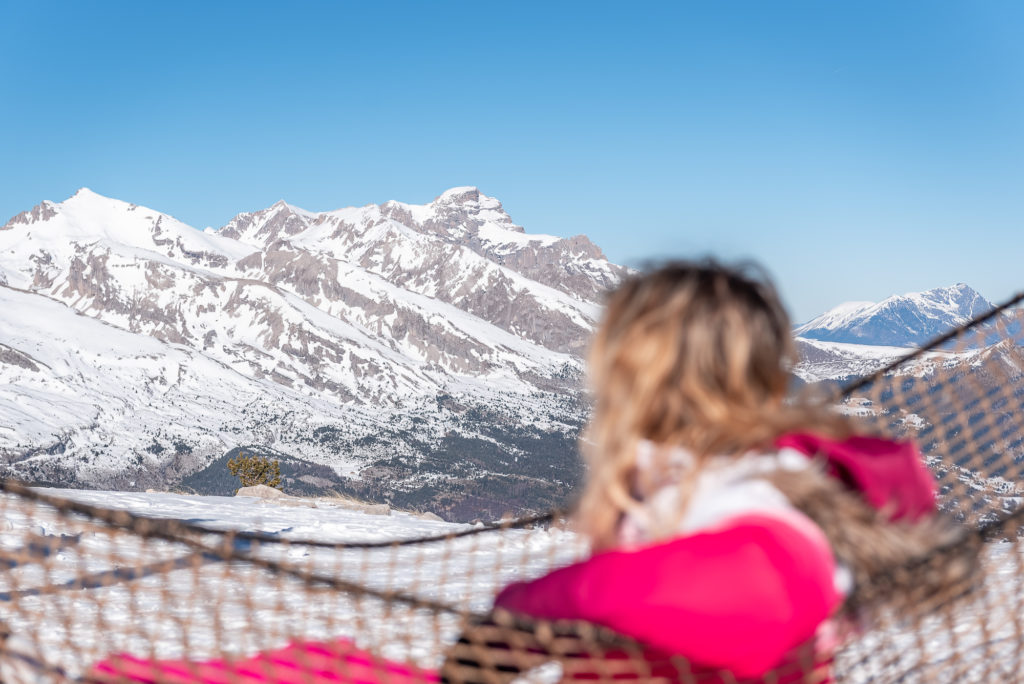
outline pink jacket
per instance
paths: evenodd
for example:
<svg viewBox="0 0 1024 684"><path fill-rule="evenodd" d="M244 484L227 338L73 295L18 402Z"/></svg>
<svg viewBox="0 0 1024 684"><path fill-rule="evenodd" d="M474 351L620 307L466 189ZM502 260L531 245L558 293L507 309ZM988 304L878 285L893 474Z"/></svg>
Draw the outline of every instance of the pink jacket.
<svg viewBox="0 0 1024 684"><path fill-rule="evenodd" d="M820 627L832 616L844 599L831 549L821 530L798 511L775 507L729 513L697 532L637 548L604 552L533 581L511 585L497 596L496 606L546 619L581 619L600 624L635 639L657 652L682 656L703 671L728 670L741 679L761 676L770 670L792 664L798 650L813 642ZM809 434L793 434L779 439L777 447L823 459L829 472L860 493L873 506L890 512L891 517L915 519L935 510L935 493L932 479L913 444L866 437L836 441ZM819 647L819 659L831 657Z"/></svg>

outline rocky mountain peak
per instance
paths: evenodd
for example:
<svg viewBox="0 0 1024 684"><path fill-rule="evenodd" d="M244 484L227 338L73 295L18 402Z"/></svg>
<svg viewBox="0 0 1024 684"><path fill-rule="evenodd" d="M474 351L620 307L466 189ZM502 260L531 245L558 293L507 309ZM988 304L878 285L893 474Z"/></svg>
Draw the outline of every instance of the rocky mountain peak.
<svg viewBox="0 0 1024 684"><path fill-rule="evenodd" d="M929 313L933 317L965 320L989 310L993 305L972 288L964 283L959 283L951 286L934 288L926 291L892 296L879 303L878 307L890 310L898 310L910 308L917 308Z"/></svg>
<svg viewBox="0 0 1024 684"><path fill-rule="evenodd" d="M105 199L111 199L97 193L87 187L82 186L72 195L70 199L88 199L92 198Z"/></svg>
<svg viewBox="0 0 1024 684"><path fill-rule="evenodd" d="M282 237L292 236L302 232L309 228L307 221L308 213L293 206L281 199L265 209L238 214L227 224L216 231L219 235L250 244L268 244Z"/></svg>
<svg viewBox="0 0 1024 684"><path fill-rule="evenodd" d="M971 317L980 314L992 307L991 303L986 300L982 295L965 283L958 283L950 287L933 290L925 294L938 301L944 297L950 306Z"/></svg>
<svg viewBox="0 0 1024 684"><path fill-rule="evenodd" d="M20 213L13 217L2 227L0 227L0 231L13 229L17 225L28 225L48 220L56 215L58 210L57 205L52 202L45 200L31 209Z"/></svg>
<svg viewBox="0 0 1024 684"><path fill-rule="evenodd" d="M459 186L447 190L437 197L432 204L459 204L478 203L482 195L476 186Z"/></svg>

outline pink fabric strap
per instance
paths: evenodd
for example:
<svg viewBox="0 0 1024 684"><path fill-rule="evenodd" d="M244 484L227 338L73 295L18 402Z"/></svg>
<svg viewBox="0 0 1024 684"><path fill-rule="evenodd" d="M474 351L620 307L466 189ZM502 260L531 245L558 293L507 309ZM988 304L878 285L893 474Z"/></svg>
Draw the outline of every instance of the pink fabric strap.
<svg viewBox="0 0 1024 684"><path fill-rule="evenodd" d="M436 671L420 669L408 664L385 660L355 646L348 640L340 639L330 642L296 642L278 650L265 652L240 660L219 659L200 662L146 659L124 654L114 656L94 666L89 675L90 679L111 684L129 682L144 684L339 684L421 684L441 681Z"/></svg>

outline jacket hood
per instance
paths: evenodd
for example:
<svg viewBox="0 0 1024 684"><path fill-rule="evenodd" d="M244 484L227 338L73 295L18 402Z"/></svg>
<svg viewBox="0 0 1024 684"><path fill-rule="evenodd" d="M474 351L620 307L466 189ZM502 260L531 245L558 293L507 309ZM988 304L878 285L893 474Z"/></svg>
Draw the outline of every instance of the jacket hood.
<svg viewBox="0 0 1024 684"><path fill-rule="evenodd" d="M905 519L912 521L935 512L936 500L935 482L915 444L908 441L895 441L878 437L856 436L841 440L836 440L809 433L793 433L779 438L775 445L780 448L791 448L809 457L821 459L830 474L861 495L872 506L885 513L893 520Z"/></svg>

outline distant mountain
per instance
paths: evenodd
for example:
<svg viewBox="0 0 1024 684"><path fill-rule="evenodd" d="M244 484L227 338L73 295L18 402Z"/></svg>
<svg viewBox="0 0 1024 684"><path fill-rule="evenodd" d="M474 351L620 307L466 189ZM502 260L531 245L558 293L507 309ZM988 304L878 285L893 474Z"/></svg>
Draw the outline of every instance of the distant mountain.
<svg viewBox="0 0 1024 684"><path fill-rule="evenodd" d="M0 460L8 472L33 481L132 489L178 485L211 491L232 487L222 474L225 455L247 449L280 457L288 488L299 490L333 490L462 518L544 508L565 494L581 474L574 444L587 413L581 397L582 351L599 314L600 296L626 274L583 235L567 239L527 233L508 216L500 202L469 186L447 191L425 206L393 202L324 212L305 211L284 202L236 217L220 230L198 231L161 212L81 190L63 203L44 202L0 227Z"/></svg>
<svg viewBox="0 0 1024 684"><path fill-rule="evenodd" d="M993 305L966 284L889 297L881 302L852 302L841 305L796 328L794 332L799 337L824 341L897 347L917 347L991 309Z"/></svg>

